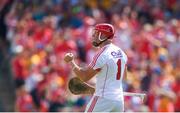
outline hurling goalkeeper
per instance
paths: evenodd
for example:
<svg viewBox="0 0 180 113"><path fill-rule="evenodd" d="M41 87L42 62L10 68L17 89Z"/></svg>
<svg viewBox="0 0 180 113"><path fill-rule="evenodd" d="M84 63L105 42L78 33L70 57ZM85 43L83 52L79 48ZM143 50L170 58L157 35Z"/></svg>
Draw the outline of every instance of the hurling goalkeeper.
<svg viewBox="0 0 180 113"><path fill-rule="evenodd" d="M74 57L72 53L68 53L66 54L64 59L66 62L71 64L73 68L73 71L76 75L81 81L85 82L89 80L96 75L96 81L97 81L96 85L95 90L90 90L89 94L93 94L92 98L86 107L85 113L86 112L123 112L124 110L124 100L122 82L124 77L122 76L126 75L126 68L127 58L126 54L122 51L123 50L112 43L112 39L114 38L115 31L113 26L110 24L105 23L101 23L96 25L92 34L92 45L100 49L99 50L94 57L91 63L86 67L81 67L77 65L74 61Z"/></svg>

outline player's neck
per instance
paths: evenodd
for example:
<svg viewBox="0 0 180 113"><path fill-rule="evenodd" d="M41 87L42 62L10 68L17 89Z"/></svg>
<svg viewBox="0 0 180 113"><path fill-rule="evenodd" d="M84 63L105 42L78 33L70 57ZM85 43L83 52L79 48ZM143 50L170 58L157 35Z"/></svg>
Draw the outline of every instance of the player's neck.
<svg viewBox="0 0 180 113"><path fill-rule="evenodd" d="M109 44L111 44L111 41L108 40L104 42L100 45L100 49L101 48Z"/></svg>

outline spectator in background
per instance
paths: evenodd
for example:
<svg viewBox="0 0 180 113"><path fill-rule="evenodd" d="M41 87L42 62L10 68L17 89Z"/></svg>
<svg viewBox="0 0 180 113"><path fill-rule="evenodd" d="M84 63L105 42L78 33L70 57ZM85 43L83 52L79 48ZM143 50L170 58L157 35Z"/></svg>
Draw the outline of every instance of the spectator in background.
<svg viewBox="0 0 180 113"><path fill-rule="evenodd" d="M18 89L17 93L17 97L19 98L16 99L17 103L16 101L15 111L24 112L32 112L36 110L31 96L26 90L24 87L24 85L20 85L22 86Z"/></svg>

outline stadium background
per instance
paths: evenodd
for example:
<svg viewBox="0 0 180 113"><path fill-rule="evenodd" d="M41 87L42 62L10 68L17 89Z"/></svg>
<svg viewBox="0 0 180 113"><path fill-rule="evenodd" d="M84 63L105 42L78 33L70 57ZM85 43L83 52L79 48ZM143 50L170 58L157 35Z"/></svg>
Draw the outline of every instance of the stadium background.
<svg viewBox="0 0 180 113"><path fill-rule="evenodd" d="M66 87L69 78L73 76L69 66L63 62L63 55L67 52L72 52L76 55L78 63L83 66L89 63L96 50L91 45L90 40L92 27L97 23L106 22L113 24L116 30L114 42L126 52L128 56L128 81L124 81L124 90L132 92L147 92L147 98L143 104L139 98L135 97L125 97L125 107L126 111L176 111L180 112L180 25L180 0L81 0L0 0L0 111L83 111L87 102L89 101L90 96L75 96L69 93ZM93 85L94 79L91 82Z"/></svg>

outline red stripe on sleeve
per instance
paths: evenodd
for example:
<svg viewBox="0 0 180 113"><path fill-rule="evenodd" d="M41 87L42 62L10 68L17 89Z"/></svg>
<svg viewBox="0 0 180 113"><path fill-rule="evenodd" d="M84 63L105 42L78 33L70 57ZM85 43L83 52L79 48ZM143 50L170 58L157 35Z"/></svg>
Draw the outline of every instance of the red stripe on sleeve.
<svg viewBox="0 0 180 113"><path fill-rule="evenodd" d="M93 60L90 64L89 66L92 68L94 67L96 63L98 58L103 52L103 51L107 48L106 47L102 48L94 57Z"/></svg>

